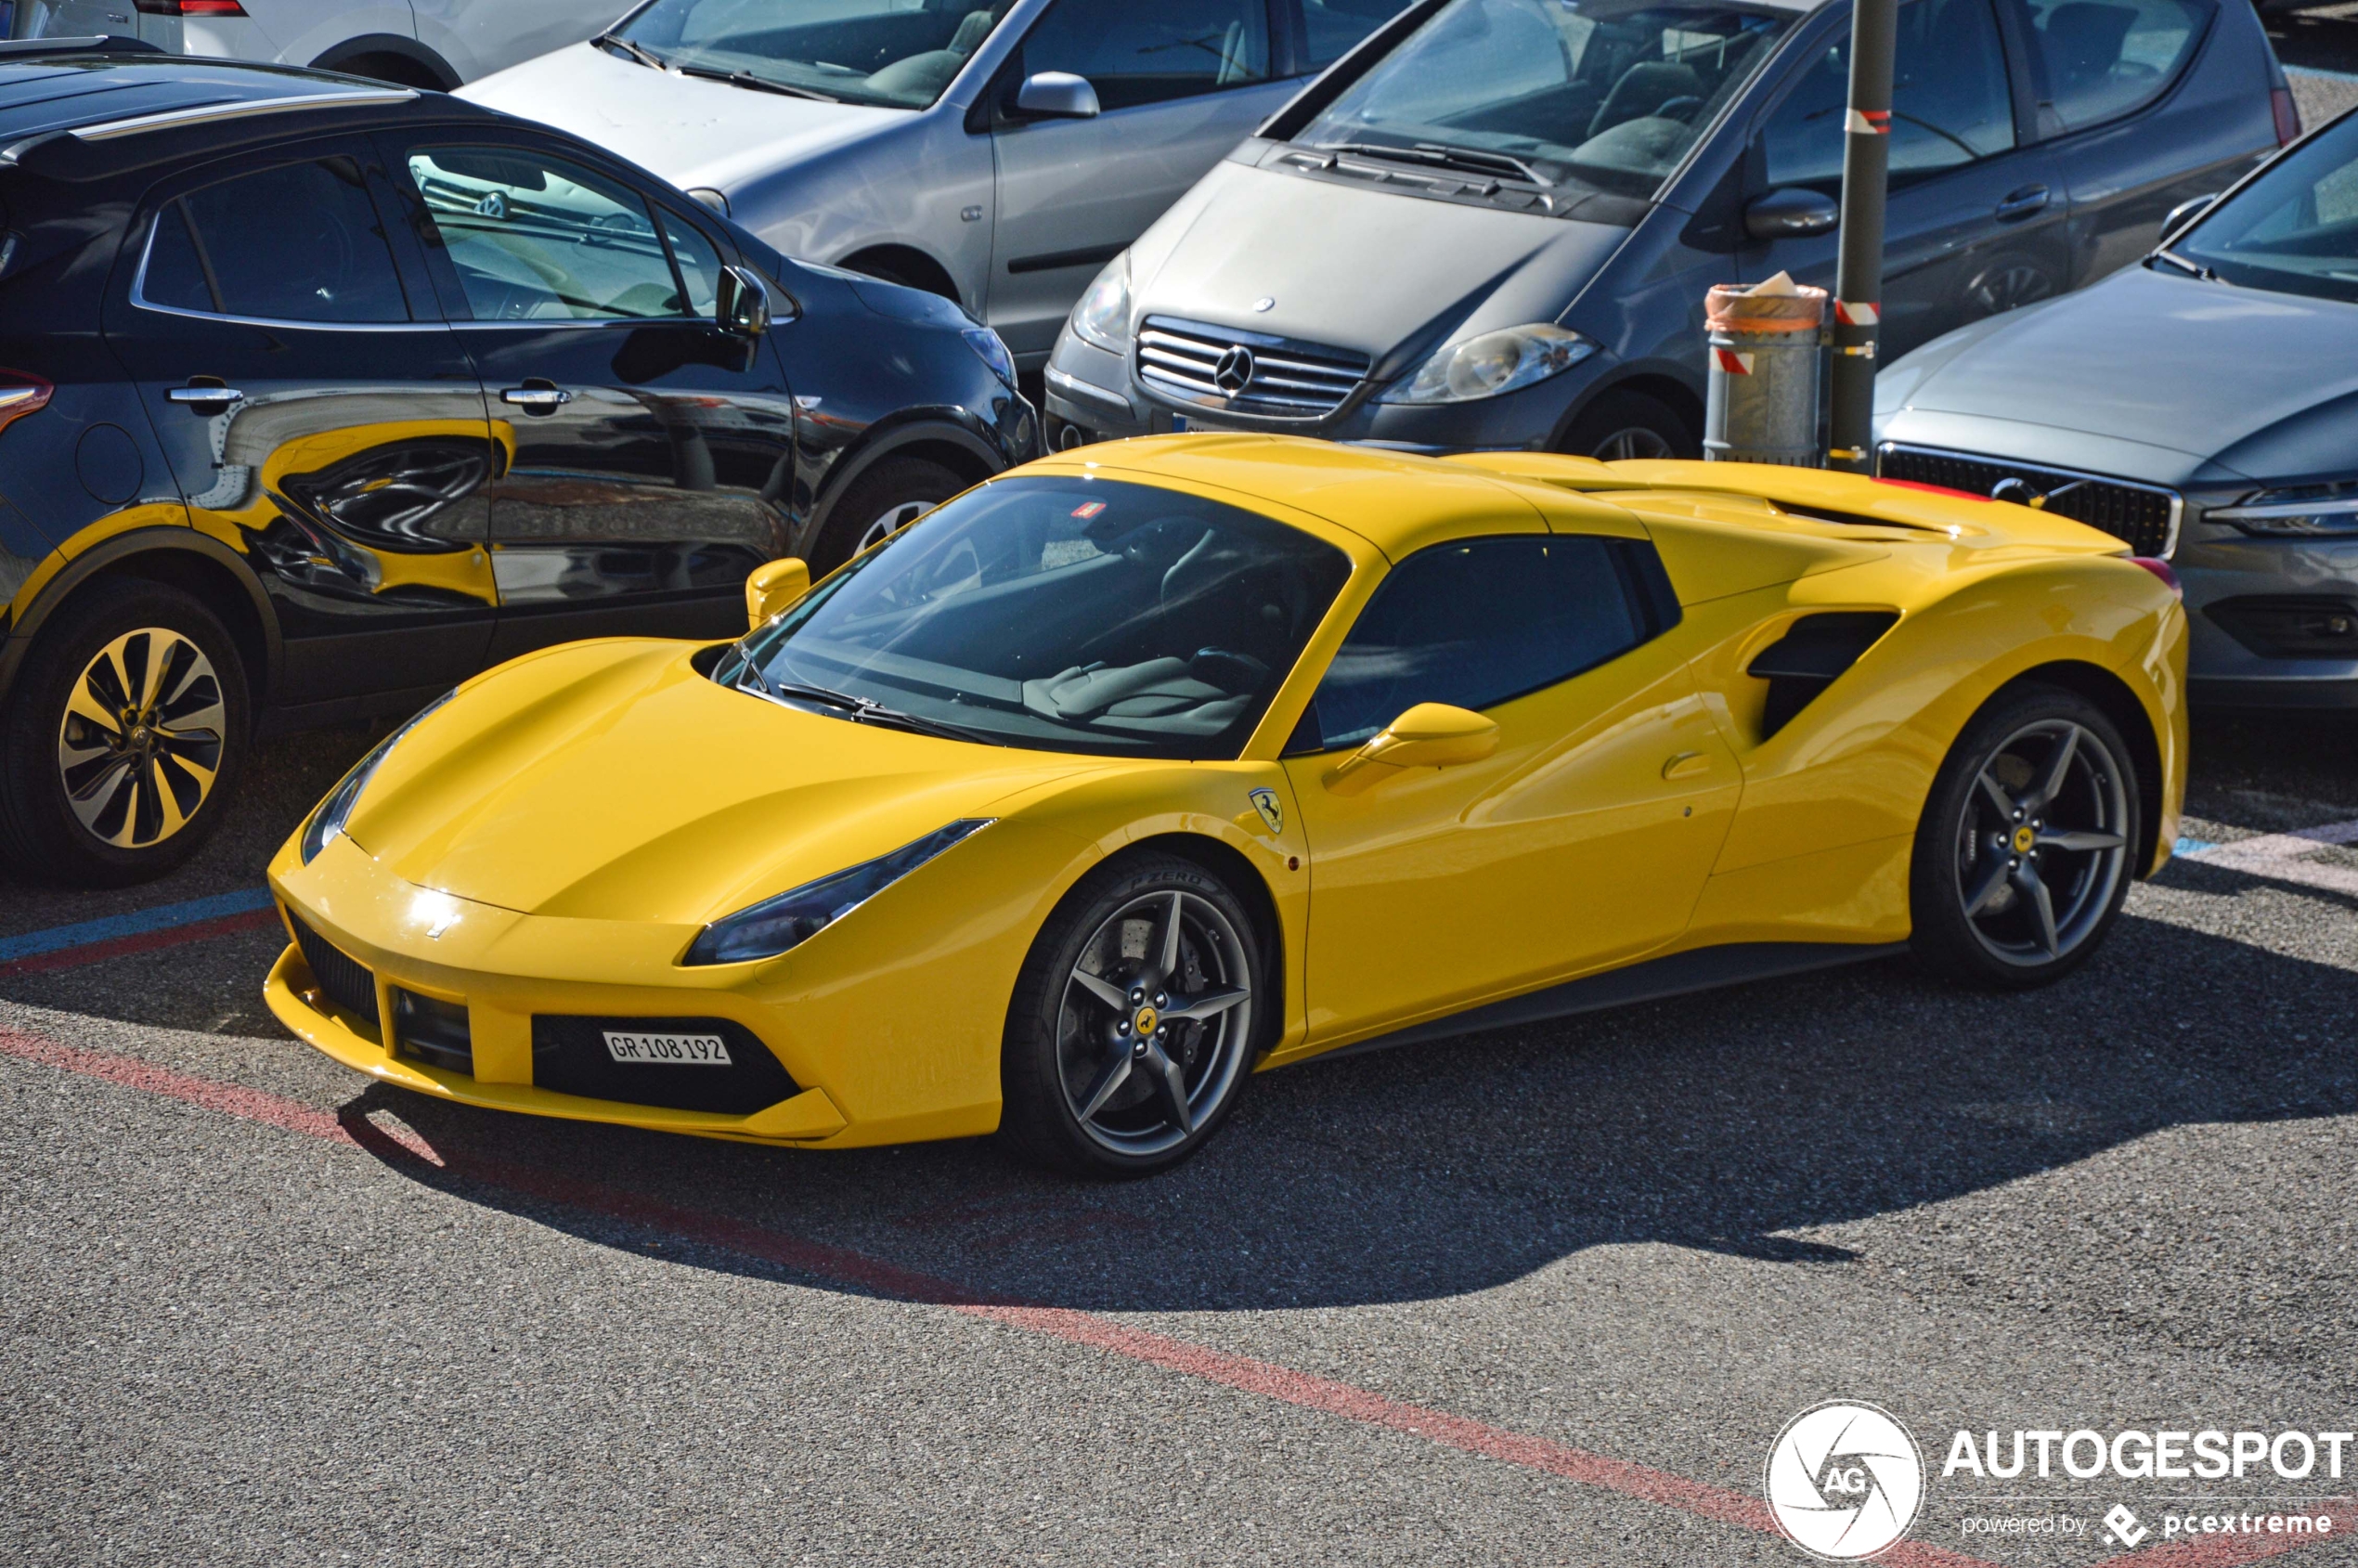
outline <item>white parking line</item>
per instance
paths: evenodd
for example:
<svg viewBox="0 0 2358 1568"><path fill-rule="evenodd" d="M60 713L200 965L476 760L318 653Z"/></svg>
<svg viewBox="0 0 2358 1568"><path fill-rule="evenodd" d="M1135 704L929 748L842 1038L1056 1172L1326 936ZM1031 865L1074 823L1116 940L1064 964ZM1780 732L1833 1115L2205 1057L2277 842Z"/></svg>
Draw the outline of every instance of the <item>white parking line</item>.
<svg viewBox="0 0 2358 1568"><path fill-rule="evenodd" d="M2342 894L2358 895L2358 868L2317 862L2311 858L2323 848L2358 844L2358 820L2223 843L2183 843L2176 858Z"/></svg>

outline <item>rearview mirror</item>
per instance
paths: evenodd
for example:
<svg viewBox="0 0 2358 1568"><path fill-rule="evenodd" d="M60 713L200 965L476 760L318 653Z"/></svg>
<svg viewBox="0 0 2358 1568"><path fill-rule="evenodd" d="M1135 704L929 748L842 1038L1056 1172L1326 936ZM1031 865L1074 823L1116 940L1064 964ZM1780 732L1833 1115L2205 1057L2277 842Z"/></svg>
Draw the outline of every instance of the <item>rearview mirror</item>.
<svg viewBox="0 0 2358 1568"><path fill-rule="evenodd" d="M1743 219L1746 235L1757 240L1808 237L1831 232L1838 226L1841 212L1833 200L1818 191L1800 188L1788 188L1770 191L1751 201L1745 207Z"/></svg>
<svg viewBox="0 0 2358 1568"><path fill-rule="evenodd" d="M742 266L724 266L719 273L715 313L715 327L726 334L749 339L758 338L768 331L772 319L769 290L758 275Z"/></svg>
<svg viewBox="0 0 2358 1568"><path fill-rule="evenodd" d="M772 561L756 569L745 581L745 599L749 628L758 628L790 607L809 591L810 581L810 568L802 559L789 557Z"/></svg>
<svg viewBox="0 0 2358 1568"><path fill-rule="evenodd" d="M2166 244L2182 230L2205 213L2220 199L2217 192L2193 198L2175 206L2167 214L2160 227L2158 242Z"/></svg>
<svg viewBox="0 0 2358 1568"><path fill-rule="evenodd" d="M1481 714L1448 705L1424 702L1409 708L1327 775L1323 783L1332 794L1354 795L1407 769L1451 767L1477 761L1493 755L1500 742L1498 725Z"/></svg>
<svg viewBox="0 0 2358 1568"><path fill-rule="evenodd" d="M1091 119L1101 113L1100 102L1093 85L1083 77L1069 72L1045 71L1030 75L1023 82L1017 95L1016 107L1021 114L1040 118Z"/></svg>

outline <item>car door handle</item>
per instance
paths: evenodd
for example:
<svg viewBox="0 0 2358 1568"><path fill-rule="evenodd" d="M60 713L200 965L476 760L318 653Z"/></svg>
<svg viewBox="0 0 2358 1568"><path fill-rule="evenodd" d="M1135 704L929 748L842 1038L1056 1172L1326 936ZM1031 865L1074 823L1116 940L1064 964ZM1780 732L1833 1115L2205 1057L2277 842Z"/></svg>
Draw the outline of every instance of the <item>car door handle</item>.
<svg viewBox="0 0 2358 1568"><path fill-rule="evenodd" d="M188 385L170 389L166 394L168 400L201 413L214 414L223 412L245 396L240 390L228 387L214 379L193 379Z"/></svg>
<svg viewBox="0 0 2358 1568"><path fill-rule="evenodd" d="M2022 188L2010 193L1999 202L1995 210L1995 217L2002 222L2018 221L2042 212L2049 203L2051 191L2044 184Z"/></svg>
<svg viewBox="0 0 2358 1568"><path fill-rule="evenodd" d="M574 395L549 382L535 380L527 382L525 385L504 389L499 395L503 403L524 408L529 413L547 414L572 401Z"/></svg>

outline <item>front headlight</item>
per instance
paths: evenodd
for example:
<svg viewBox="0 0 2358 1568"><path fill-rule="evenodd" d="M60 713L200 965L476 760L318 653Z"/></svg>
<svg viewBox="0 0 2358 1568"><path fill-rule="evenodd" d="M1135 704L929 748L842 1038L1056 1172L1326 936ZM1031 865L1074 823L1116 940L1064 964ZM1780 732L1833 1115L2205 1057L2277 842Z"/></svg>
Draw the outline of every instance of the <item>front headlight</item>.
<svg viewBox="0 0 2358 1568"><path fill-rule="evenodd" d="M1001 381L1012 390L1017 386L1017 371L1011 354L998 334L989 328L976 327L964 329L963 335L965 341Z"/></svg>
<svg viewBox="0 0 2358 1568"><path fill-rule="evenodd" d="M1117 354L1126 354L1130 343L1130 317L1132 308L1128 254L1126 251L1107 266L1072 310L1070 320L1075 332L1092 344Z"/></svg>
<svg viewBox="0 0 2358 1568"><path fill-rule="evenodd" d="M1383 395L1380 401L1392 404L1439 405L1474 401L1514 392L1554 376L1592 355L1596 346L1578 333L1551 324L1532 324L1490 332L1440 348L1406 381Z"/></svg>
<svg viewBox="0 0 2358 1568"><path fill-rule="evenodd" d="M687 966L743 962L777 956L809 940L913 871L990 823L993 819L961 819L880 858L798 887L710 924L699 934L681 961Z"/></svg>
<svg viewBox="0 0 2358 1568"><path fill-rule="evenodd" d="M2250 535L2263 538L2311 538L2358 536L2358 482L2346 482L2260 491L2232 507L2210 510L2205 520L2233 525Z"/></svg>
<svg viewBox="0 0 2358 1568"><path fill-rule="evenodd" d="M382 742L345 775L318 806L304 828L299 844L300 861L306 865L316 859L328 843L343 833L346 821L373 773L391 752L416 727L457 694L455 690L432 702Z"/></svg>

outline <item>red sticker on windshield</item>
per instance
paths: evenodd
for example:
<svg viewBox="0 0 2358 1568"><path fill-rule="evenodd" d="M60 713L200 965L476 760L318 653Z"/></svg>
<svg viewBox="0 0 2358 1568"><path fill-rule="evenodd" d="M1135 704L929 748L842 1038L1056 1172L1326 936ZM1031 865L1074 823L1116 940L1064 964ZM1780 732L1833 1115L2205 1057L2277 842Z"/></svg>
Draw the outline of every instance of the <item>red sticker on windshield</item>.
<svg viewBox="0 0 2358 1568"><path fill-rule="evenodd" d="M1074 509L1070 514L1072 517L1084 520L1093 519L1102 512L1108 504L1102 501L1088 501Z"/></svg>

